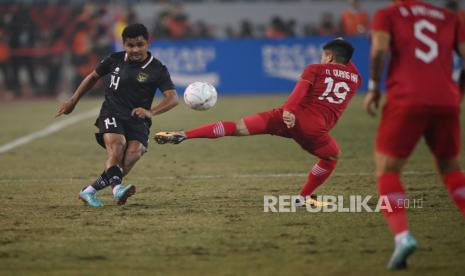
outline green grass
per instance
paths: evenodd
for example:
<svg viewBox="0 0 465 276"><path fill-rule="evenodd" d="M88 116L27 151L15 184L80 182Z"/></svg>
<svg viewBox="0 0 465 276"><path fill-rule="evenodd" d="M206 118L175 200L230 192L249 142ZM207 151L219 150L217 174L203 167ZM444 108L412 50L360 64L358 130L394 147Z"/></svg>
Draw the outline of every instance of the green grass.
<svg viewBox="0 0 465 276"><path fill-rule="evenodd" d="M188 141L176 146L151 144L149 150L125 181L137 185L137 194L123 207L115 206L108 189L99 196L107 205L100 209L92 209L81 204L77 199L78 190L93 179L102 171L105 153L94 141L93 119L87 119L54 134L0 155L0 274L9 275L127 274L260 275L317 275L334 274L365 275L388 274L385 267L393 246L392 237L380 213L309 213L299 209L296 213L263 213L263 195L292 195L297 193L306 177L269 177L265 175L281 173L306 173L316 159L300 149L293 141L277 137L265 136ZM424 198L424 208L409 210L411 229L420 244L418 252L412 257L407 274L463 275L465 248L465 224L434 172L432 159L422 141L405 169L422 173L403 176L408 195L412 198ZM370 175L343 175L347 173L368 173L373 171L372 150L377 121L366 116L361 109L361 97L356 97L332 133L340 144L343 154L334 176L318 190L319 194L346 195L376 195L374 177ZM216 120L236 120L245 115L266 110L283 102L285 98L281 96L221 98L215 109L204 112L190 111L182 105L154 120L152 131L185 129ZM52 102L0 103L0 145L61 120L53 118L59 103ZM99 106L100 99L80 102L75 114ZM263 175L254 177L237 177L244 174ZM208 174L212 178L189 178Z"/></svg>

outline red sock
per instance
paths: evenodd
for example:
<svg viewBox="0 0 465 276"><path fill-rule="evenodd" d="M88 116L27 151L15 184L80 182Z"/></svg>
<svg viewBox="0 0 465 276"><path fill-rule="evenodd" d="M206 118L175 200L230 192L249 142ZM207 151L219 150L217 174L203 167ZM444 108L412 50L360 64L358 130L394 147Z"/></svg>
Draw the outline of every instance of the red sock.
<svg viewBox="0 0 465 276"><path fill-rule="evenodd" d="M325 160L321 159L318 163L313 166L312 170L308 173L307 181L302 188L299 194L305 197L311 195L315 189L319 186L329 177L336 166L337 160Z"/></svg>
<svg viewBox="0 0 465 276"><path fill-rule="evenodd" d="M208 124L192 130L184 131L188 139L194 138L209 138L213 139L225 136L232 136L236 129L236 123L227 121L222 121L224 122L219 122Z"/></svg>
<svg viewBox="0 0 465 276"><path fill-rule="evenodd" d="M382 175L377 179L378 185L378 194L381 196L386 196L390 204L392 211L387 210L383 208L383 214L387 221L394 235L396 235L404 231L408 231L408 222L406 212L403 205L406 197L400 177L399 173L387 173Z"/></svg>
<svg viewBox="0 0 465 276"><path fill-rule="evenodd" d="M463 172L459 171L455 171L450 173L443 178L445 184L448 189L449 193L449 194L454 201L457 206L464 217L465 217L465 175Z"/></svg>

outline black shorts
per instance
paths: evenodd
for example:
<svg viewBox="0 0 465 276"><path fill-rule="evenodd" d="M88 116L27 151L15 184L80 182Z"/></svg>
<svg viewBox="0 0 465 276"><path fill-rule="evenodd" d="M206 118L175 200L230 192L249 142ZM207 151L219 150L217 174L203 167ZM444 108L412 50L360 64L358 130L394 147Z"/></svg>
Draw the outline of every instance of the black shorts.
<svg viewBox="0 0 465 276"><path fill-rule="evenodd" d="M105 148L105 145L103 137L103 133L115 133L124 135L127 141L135 140L140 142L146 149L148 146L148 142L151 123L148 121L140 118L120 119L119 117L110 115L105 115L101 114L97 119L94 125L99 128L99 133L96 133L95 136L97 141L101 146Z"/></svg>

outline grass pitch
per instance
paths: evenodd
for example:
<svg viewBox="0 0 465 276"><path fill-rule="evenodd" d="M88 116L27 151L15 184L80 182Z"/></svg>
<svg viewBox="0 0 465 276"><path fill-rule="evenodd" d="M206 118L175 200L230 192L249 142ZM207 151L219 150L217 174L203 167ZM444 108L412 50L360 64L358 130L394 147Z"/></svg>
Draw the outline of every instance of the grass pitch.
<svg viewBox="0 0 465 276"><path fill-rule="evenodd" d="M115 206L108 188L100 196L106 206L97 210L84 206L77 198L79 189L94 179L102 170L105 153L94 141L94 119L87 119L56 133L0 155L0 275L94 275L140 274L161 275L318 275L335 274L364 275L387 274L385 266L393 247L392 237L380 213L309 213L299 209L294 213L263 213L263 195L295 195L305 180L305 174L316 160L291 140L278 137L264 136L187 141L179 145L150 145L149 151L136 166L124 182L137 184L137 194L123 207ZM423 208L409 210L411 230L419 242L419 249L410 261L410 269L400 274L464 275L465 224L434 172L433 161L422 141L405 170L413 173L403 176L409 198L423 198ZM372 149L377 120L369 118L361 109L361 97L356 97L332 133L340 144L343 154L335 173L317 192L332 195L377 195L373 176ZM286 99L282 96L222 97L214 109L204 112L191 111L181 104L175 110L154 119L152 131L185 129L216 120L236 120L246 115L278 106ZM59 120L53 118L58 106L56 102L0 103L0 145L39 129ZM99 106L101 99L82 101L74 112L78 113Z"/></svg>

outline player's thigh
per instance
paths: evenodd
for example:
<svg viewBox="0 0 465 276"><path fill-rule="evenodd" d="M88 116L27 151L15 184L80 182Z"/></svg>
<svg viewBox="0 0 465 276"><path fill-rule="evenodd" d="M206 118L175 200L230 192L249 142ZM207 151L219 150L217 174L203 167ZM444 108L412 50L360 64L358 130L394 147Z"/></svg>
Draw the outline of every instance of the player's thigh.
<svg viewBox="0 0 465 276"><path fill-rule="evenodd" d="M460 151L460 113L458 108L440 107L431 110L429 123L425 133L425 139L432 153L433 153L437 161L443 160L446 168L450 160L456 159Z"/></svg>
<svg viewBox="0 0 465 276"><path fill-rule="evenodd" d="M124 122L120 119L118 117L114 116L110 113L107 115L100 115L97 119L95 123L95 126L99 129L98 133L94 134L97 141L102 147L106 148L106 143L104 140L104 134L107 133L119 134L124 136L125 132L124 126Z"/></svg>
<svg viewBox="0 0 465 276"><path fill-rule="evenodd" d="M390 106L388 103L384 108L380 124L377 131L376 142L376 152L394 158L405 159L410 155L425 131L427 126L428 118L423 108L418 109L409 107Z"/></svg>
<svg viewBox="0 0 465 276"><path fill-rule="evenodd" d="M243 126L247 129L248 135L252 135L267 134L277 135L285 137L289 137L288 133L287 128L282 119L282 109L278 108L267 111L254 114L244 117L241 121L243 122Z"/></svg>
<svg viewBox="0 0 465 276"><path fill-rule="evenodd" d="M335 139L326 133L326 134L318 136L297 136L293 138L302 148L311 154L320 158L321 159L330 160L334 160L338 159L341 153L339 146Z"/></svg>
<svg viewBox="0 0 465 276"><path fill-rule="evenodd" d="M135 118L125 122L125 135L126 139L128 142L132 141L136 141L140 143L144 148L145 151L148 147L148 145L150 130L150 123L142 119Z"/></svg>
<svg viewBox="0 0 465 276"><path fill-rule="evenodd" d="M124 135L123 134L113 133L103 133L103 139L107 153L110 156L117 157L121 160L123 156L126 148L126 139Z"/></svg>

